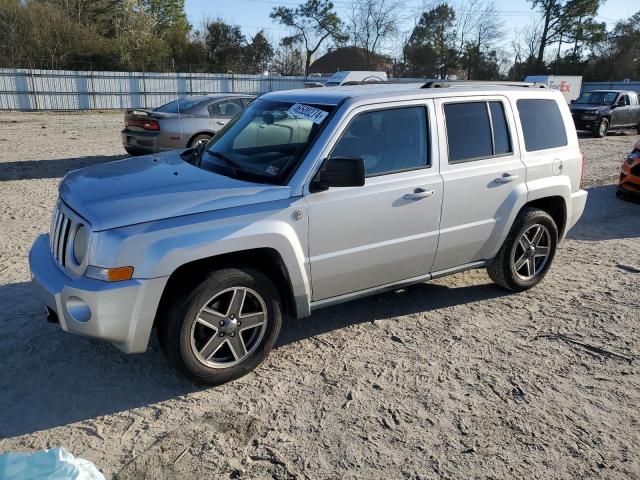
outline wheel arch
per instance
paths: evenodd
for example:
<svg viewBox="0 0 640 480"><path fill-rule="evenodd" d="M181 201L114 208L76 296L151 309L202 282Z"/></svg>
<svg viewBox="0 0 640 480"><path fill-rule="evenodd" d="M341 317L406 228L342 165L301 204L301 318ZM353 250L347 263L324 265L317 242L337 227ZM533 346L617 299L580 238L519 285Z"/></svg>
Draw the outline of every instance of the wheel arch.
<svg viewBox="0 0 640 480"><path fill-rule="evenodd" d="M158 311L162 310L164 304L170 301L172 296L178 289L183 288L186 282L193 283L203 280L208 273L215 270L226 268L245 268L257 270L264 274L273 281L281 295L285 313L294 317L298 315L291 279L287 267L281 255L276 249L268 247L262 247L253 249L230 252L194 260L181 265L172 272L163 290L159 305ZM157 323L159 316L157 315L153 325Z"/></svg>
<svg viewBox="0 0 640 480"><path fill-rule="evenodd" d="M552 217L558 229L558 239L563 238L567 220L567 206L565 198L560 195L553 195L535 199L528 202L521 208L521 210L527 207L537 208L546 212Z"/></svg>

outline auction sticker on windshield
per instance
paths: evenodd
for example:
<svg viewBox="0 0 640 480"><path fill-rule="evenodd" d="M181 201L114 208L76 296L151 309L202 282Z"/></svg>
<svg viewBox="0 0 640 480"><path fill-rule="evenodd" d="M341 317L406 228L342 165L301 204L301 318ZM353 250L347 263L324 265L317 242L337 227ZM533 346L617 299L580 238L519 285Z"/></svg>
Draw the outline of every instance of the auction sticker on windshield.
<svg viewBox="0 0 640 480"><path fill-rule="evenodd" d="M301 104L295 103L287 112L287 114L293 117L298 118L307 119L312 121L317 124L321 124L328 114L329 113L322 110L308 105Z"/></svg>

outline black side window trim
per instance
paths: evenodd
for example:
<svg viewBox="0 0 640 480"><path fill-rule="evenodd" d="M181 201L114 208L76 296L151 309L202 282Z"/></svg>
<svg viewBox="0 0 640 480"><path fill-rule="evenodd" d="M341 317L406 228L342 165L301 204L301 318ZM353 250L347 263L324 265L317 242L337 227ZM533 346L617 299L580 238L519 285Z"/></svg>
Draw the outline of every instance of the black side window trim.
<svg viewBox="0 0 640 480"><path fill-rule="evenodd" d="M447 158L448 164L453 165L466 163L490 159L513 156L515 153L513 147L512 130L507 117L505 105L503 99L490 99L488 100L479 100L459 101L447 102L442 104L442 111L444 119L444 127L447 144ZM489 127L491 135L492 155L467 158L459 160L451 160L449 157L449 137L446 124L446 114L444 108L446 105L455 104L467 104L470 103L485 103L489 121ZM502 108L507 132L507 137L509 144L510 152L496 154L494 125L490 107L491 102L501 103L500 104Z"/></svg>
<svg viewBox="0 0 640 480"><path fill-rule="evenodd" d="M349 129L354 120L361 115L366 114L389 110L397 110L409 108L423 108L425 115L425 120L426 130L425 134L426 146L426 164L421 166L370 174L365 174L365 178L371 178L406 172L419 170L430 169L432 166L432 152L433 144L431 136L429 109L427 105L423 104L417 104L415 105L411 105L391 106L367 110L361 112L355 115L351 118L338 139L333 145L328 155L329 159L332 156L333 152L345 134Z"/></svg>

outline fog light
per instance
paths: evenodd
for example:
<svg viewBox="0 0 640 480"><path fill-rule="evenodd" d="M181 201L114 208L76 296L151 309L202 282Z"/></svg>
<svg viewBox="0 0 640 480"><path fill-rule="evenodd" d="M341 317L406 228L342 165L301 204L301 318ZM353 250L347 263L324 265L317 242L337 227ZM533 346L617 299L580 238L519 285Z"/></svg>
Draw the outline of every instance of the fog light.
<svg viewBox="0 0 640 480"><path fill-rule="evenodd" d="M80 298L75 296L70 296L66 302L66 306L67 312L72 319L78 322L86 322L90 320L91 316L91 311L88 305Z"/></svg>

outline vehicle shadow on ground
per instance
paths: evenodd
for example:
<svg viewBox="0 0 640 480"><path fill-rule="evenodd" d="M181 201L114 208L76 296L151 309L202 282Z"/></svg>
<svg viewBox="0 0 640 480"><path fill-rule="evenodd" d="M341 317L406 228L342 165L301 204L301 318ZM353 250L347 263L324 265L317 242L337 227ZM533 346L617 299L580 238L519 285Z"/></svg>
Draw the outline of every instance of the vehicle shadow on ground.
<svg viewBox="0 0 640 480"><path fill-rule="evenodd" d="M0 163L0 181L23 180L37 179L60 178L70 171L89 166L119 160L128 157L127 153L120 155L88 156L71 158L47 160L32 160Z"/></svg>
<svg viewBox="0 0 640 480"><path fill-rule="evenodd" d="M146 354L125 355L107 343L63 332L58 326L46 322L43 308L40 304L30 283L26 282L0 286L0 304L5 309L0 316L0 322L3 326L3 335L0 339L0 356L3 360L0 370L0 438L17 436L149 405L200 390L182 377L171 367L160 351L154 335ZM450 288L444 286L423 284L411 287L397 293L392 292L321 310L305 320L286 321L276 348L350 325L442 308L497 297L508 293L491 284Z"/></svg>
<svg viewBox="0 0 640 480"><path fill-rule="evenodd" d="M585 210L579 221L567 235L567 239L596 241L640 237L640 204L623 200L616 197L617 185L602 186L587 188L588 195Z"/></svg>

